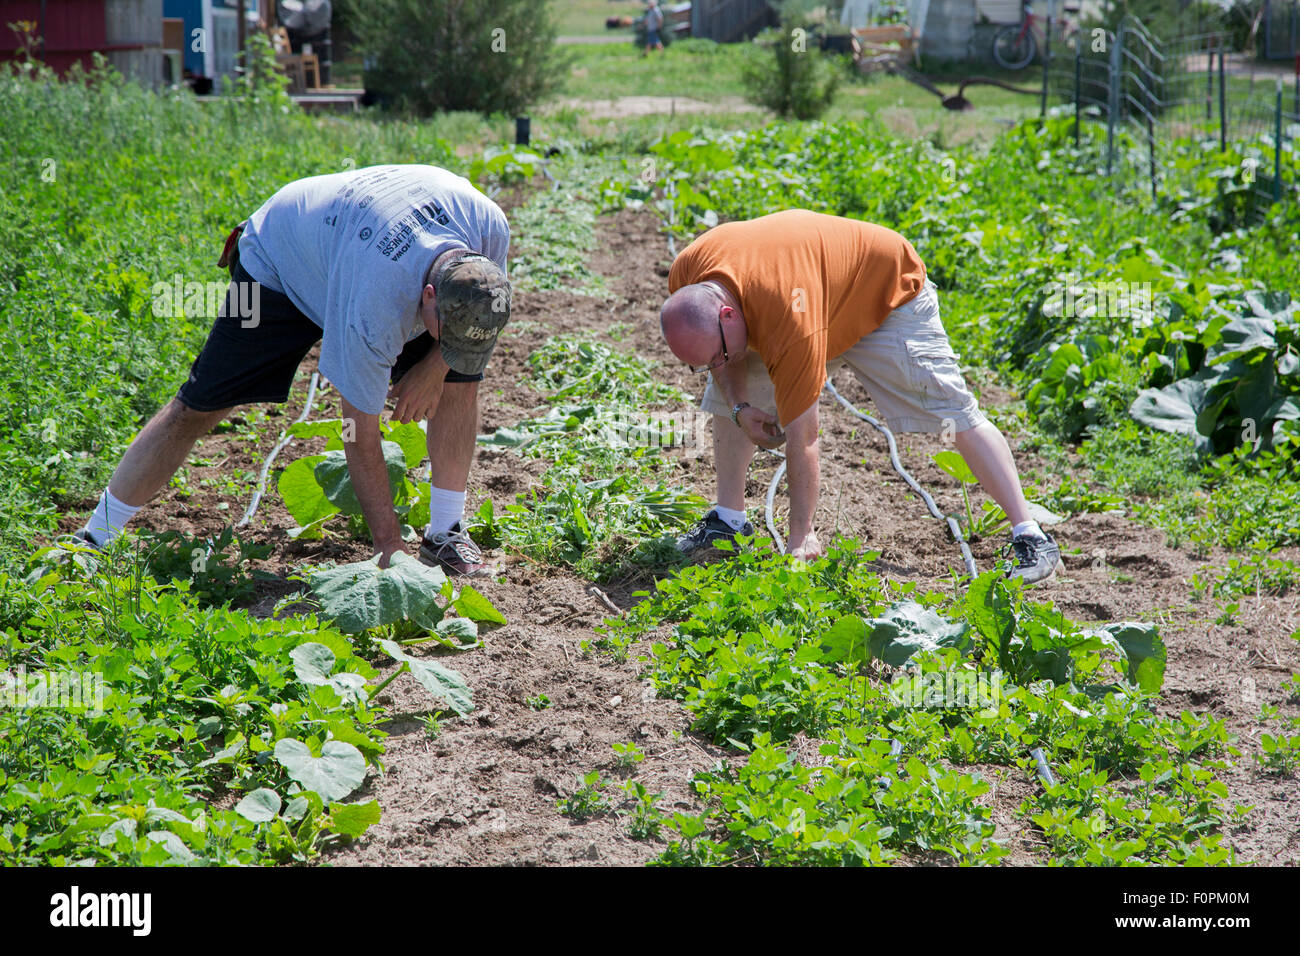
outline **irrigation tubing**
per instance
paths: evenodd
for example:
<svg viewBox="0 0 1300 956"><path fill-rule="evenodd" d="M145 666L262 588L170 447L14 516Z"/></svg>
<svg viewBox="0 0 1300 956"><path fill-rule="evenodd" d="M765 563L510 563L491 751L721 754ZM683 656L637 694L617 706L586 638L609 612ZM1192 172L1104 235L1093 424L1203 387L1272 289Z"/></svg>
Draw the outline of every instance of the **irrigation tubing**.
<svg viewBox="0 0 1300 956"><path fill-rule="evenodd" d="M825 389L849 412L878 430L886 439L892 466L914 492L921 497L933 517L946 521L948 528L959 545L967 571L972 579L977 576L976 566L970 549L955 518L943 514L937 506L933 499L904 468L898 456L896 441L891 431L877 419L860 411L839 393L833 383L828 379L825 384Z"/></svg>
<svg viewBox="0 0 1300 956"><path fill-rule="evenodd" d="M1049 765L1041 748L1033 748L1029 753L1035 762L1037 773L1044 783L1049 786L1054 786L1056 782Z"/></svg>
<svg viewBox="0 0 1300 956"><path fill-rule="evenodd" d="M765 510L766 526L776 546L777 552L785 552L785 542L777 530L773 515L773 509L774 499L778 485L787 470L787 461L782 454L780 463L767 491Z"/></svg>
<svg viewBox="0 0 1300 956"><path fill-rule="evenodd" d="M297 419L282 431L279 441L272 449L261 470L254 493L244 514L235 527L240 528L248 524L256 511L262 497L271 467L279 452L291 441L290 430L292 426L304 422L311 411L319 379L319 372L313 372L303 410Z"/></svg>

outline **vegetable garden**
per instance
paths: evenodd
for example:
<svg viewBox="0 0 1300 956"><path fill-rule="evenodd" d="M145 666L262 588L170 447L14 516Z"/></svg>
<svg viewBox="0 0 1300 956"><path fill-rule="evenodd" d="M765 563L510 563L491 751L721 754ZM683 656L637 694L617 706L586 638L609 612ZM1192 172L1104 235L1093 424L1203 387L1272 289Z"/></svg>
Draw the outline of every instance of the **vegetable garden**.
<svg viewBox="0 0 1300 956"><path fill-rule="evenodd" d="M1 77L0 339L10 361L0 386L0 624L7 704L0 709L0 848L8 862L46 864L452 863L857 864L904 863L1150 865L1296 863L1295 773L1300 765L1300 550L1297 202L1244 229L1240 156L1222 153L1184 193L1157 198L1097 183L1091 129L1075 145L1072 114L1022 120L984 146L896 136L878 119L718 128L690 121L593 136L557 116L553 158L491 141L458 151L463 116L419 125L306 117L249 94L213 104L140 92L106 73L61 85L15 71ZM203 307L160 317L154 284L215 280L219 237L283 181L378 162L432 162L471 175L509 214L518 303L482 390L483 432L470 486L476 538L502 560L499 577L458 587L410 558L378 570L343 463L338 394L325 384L305 421L306 374L285 407L249 407L208 438L120 546L102 557L56 538L78 524L139 422L173 394L208 329ZM891 471L881 439L827 400L821 525L836 544L809 566L776 554L760 534L720 560L683 567L671 542L712 495L711 456L689 416L701 383L672 361L657 331L670 249L713 223L797 206L873 220L909 236L939 287L944 321L985 408L1012 440L1033 501L1052 515L1066 562L1054 585L1023 591L1000 577L998 517L938 436L905 436L899 445L910 469L970 537L980 574L968 579L955 544ZM420 426L389 424L384 450L399 512L412 528L427 520L428 463ZM88 677L97 706L16 705L19 683L37 675ZM252 521L232 531L282 433L287 438ZM747 490L759 502L777 462L761 456ZM867 399L847 377L835 384L862 407Z"/></svg>

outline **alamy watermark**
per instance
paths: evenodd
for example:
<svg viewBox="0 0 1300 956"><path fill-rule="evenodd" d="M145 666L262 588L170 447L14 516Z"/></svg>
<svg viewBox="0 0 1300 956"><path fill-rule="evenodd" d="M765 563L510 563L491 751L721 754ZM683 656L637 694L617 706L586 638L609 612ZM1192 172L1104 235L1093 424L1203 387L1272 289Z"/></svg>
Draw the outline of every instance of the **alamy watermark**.
<svg viewBox="0 0 1300 956"><path fill-rule="evenodd" d="M892 683L891 689L905 707L917 709L940 709L963 708L982 710L997 707L1002 698L1003 676L1001 670L973 671L956 669L901 676Z"/></svg>
<svg viewBox="0 0 1300 956"><path fill-rule="evenodd" d="M636 411L620 405L601 410L600 421L602 434L613 447L670 449L680 447L688 458L698 456L712 445L707 431L711 415L693 408L676 411Z"/></svg>
<svg viewBox="0 0 1300 956"><path fill-rule="evenodd" d="M183 274L175 273L170 281L157 281L151 286L152 314L157 318L202 317L214 317L221 315L240 318L241 328L256 328L260 323L260 283L256 281L242 282L194 281L186 282Z"/></svg>
<svg viewBox="0 0 1300 956"><path fill-rule="evenodd" d="M1042 307L1045 314L1067 317L1086 317L1131 318L1150 313L1152 309L1153 293L1151 282L1102 281L1086 280L1074 273L1065 273L1059 281L1051 281L1044 286L1043 291L1046 297Z"/></svg>
<svg viewBox="0 0 1300 956"><path fill-rule="evenodd" d="M85 672L79 673L41 671L30 675L21 664L15 671L0 671L0 709L11 708L24 709L49 708L85 713L91 716L102 716L105 690L102 674Z"/></svg>

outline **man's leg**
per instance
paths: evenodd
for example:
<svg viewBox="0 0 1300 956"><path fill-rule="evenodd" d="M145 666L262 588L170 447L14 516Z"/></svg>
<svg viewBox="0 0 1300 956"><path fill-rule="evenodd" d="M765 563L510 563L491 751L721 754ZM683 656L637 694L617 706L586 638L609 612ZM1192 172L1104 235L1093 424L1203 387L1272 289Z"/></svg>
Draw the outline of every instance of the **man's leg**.
<svg viewBox="0 0 1300 956"><path fill-rule="evenodd" d="M740 428L721 415L713 415L713 439L717 485L717 505L739 512L745 511L745 491L747 471L757 446L751 442Z"/></svg>
<svg viewBox="0 0 1300 956"><path fill-rule="evenodd" d="M208 412L197 411L172 398L143 428L129 447L116 468L105 494L100 499L85 528L97 545L106 545L121 532L127 520L162 489L187 458L197 440L230 414L231 408Z"/></svg>
<svg viewBox="0 0 1300 956"><path fill-rule="evenodd" d="M478 425L477 382L446 382L437 409L427 425L427 445L431 462L430 521L424 532L419 558L426 564L441 567L447 574L462 577L493 573L494 569L484 564L482 552L466 531L464 521L467 482L475 451Z"/></svg>
<svg viewBox="0 0 1300 956"><path fill-rule="evenodd" d="M1011 451L999 429L985 419L964 380L940 319L937 296L929 283L917 298L892 312L881 326L854 346L845 357L872 396L876 406L895 432L943 432L948 421L963 429L955 434L956 447L986 492L1001 506L1012 524L1012 545L1017 555L1012 574L1031 584L1048 576L1059 562L1059 547L1030 516Z"/></svg>
<svg viewBox="0 0 1300 956"><path fill-rule="evenodd" d="M1006 513L1013 527L1030 520L1027 504L1009 446L999 429L990 422L986 421L977 426L955 434L956 448L986 491Z"/></svg>
<svg viewBox="0 0 1300 956"><path fill-rule="evenodd" d="M464 494L475 450L479 420L477 400L478 382L446 383L436 411L427 424L427 446L430 456L432 485L434 489ZM448 525L455 523L457 516Z"/></svg>

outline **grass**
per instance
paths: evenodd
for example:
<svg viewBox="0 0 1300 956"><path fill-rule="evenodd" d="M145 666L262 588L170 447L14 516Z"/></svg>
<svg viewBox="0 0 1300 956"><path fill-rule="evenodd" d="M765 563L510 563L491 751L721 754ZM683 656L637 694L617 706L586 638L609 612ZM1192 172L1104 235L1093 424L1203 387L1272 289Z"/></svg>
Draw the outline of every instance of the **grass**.
<svg viewBox="0 0 1300 956"><path fill-rule="evenodd" d="M745 44L717 44L703 40L677 41L659 55L643 57L631 44L574 44L566 50L571 60L562 92L533 108L533 135L538 141L581 140L594 147L637 153L662 135L700 125L729 129L750 129L771 121L773 115L747 103L740 70L744 58L754 52ZM845 80L825 118L829 123L875 117L901 138L927 138L941 146L989 142L1011 123L1037 113L1038 100L992 87L972 87L967 93L977 109L963 113L945 110L936 96L898 76L859 76L846 65ZM513 135L513 117L452 113L421 120L421 125L450 145L459 157L475 156L486 143L509 141ZM335 65L337 85L360 84L360 61L354 58ZM661 101L634 113L618 102L624 97L654 97ZM978 72L1028 87L1035 83L1023 75L979 68ZM706 112L679 111L673 101L687 99L709 104ZM935 80L944 92L955 92L954 78L966 73L952 72ZM623 0L593 0L575 6L632 7Z"/></svg>

